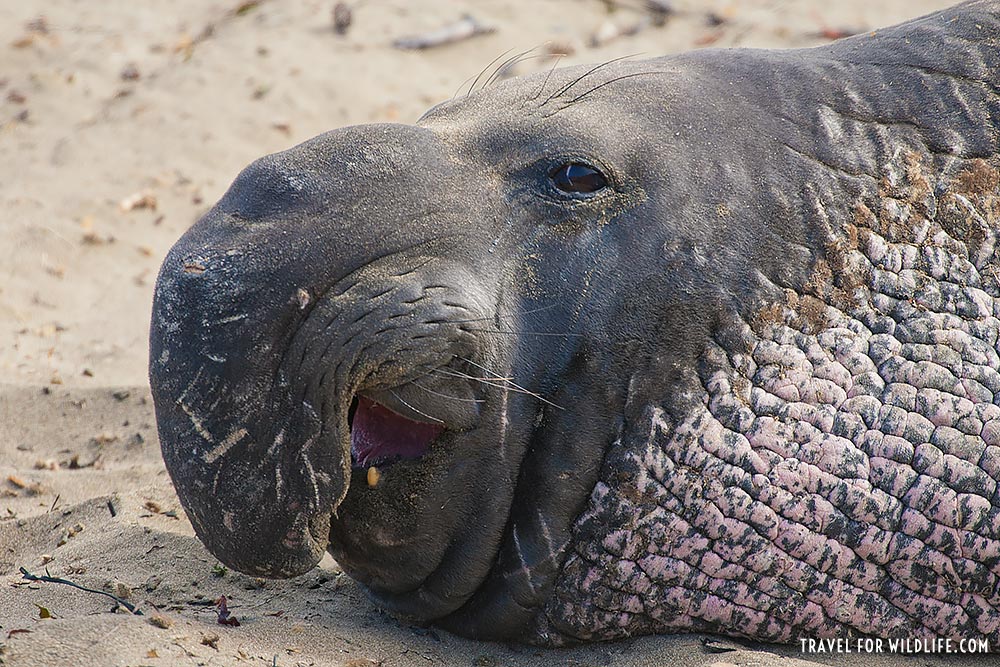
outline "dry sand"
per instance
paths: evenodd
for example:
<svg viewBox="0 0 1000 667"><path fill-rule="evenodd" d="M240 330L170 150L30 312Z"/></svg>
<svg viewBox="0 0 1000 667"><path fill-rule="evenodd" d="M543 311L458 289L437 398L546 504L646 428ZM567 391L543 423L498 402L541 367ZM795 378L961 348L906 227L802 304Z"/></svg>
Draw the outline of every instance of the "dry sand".
<svg viewBox="0 0 1000 667"><path fill-rule="evenodd" d="M221 194L240 168L255 158L341 125L373 121L410 122L507 49L524 50L550 40L574 51L565 63L590 62L638 52L654 55L709 45L787 47L822 43L841 30L869 30L943 7L944 0L807 0L676 1L679 13L665 25L593 49L587 38L608 19L627 25L639 16L628 9L611 14L600 0L424 0L358 0L347 36L332 33L330 1L249 2L188 0L79 2L0 1L0 556L0 663L14 665L481 665L794 665L816 660L830 664L933 665L983 663L971 658L803 655L797 647L757 646L704 636L657 637L557 651L474 642L401 624L379 613L331 561L293 581L265 582L213 569L217 563L194 538L160 461L146 379L146 338L152 285L161 259L173 241ZM497 27L496 33L434 50L404 52L391 47L394 38L438 27L466 13ZM24 582L17 570L23 567L129 597L145 614L111 613L111 599L59 585ZM218 625L212 600L226 594L240 627ZM548 66L549 60L522 63L519 74ZM710 10L726 21L714 27L705 20Z"/></svg>

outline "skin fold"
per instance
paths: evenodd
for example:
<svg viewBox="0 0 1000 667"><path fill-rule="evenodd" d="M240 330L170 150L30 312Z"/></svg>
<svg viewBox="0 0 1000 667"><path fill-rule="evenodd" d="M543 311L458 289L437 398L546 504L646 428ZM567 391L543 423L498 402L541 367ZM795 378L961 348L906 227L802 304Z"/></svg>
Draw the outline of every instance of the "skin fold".
<svg viewBox="0 0 1000 667"><path fill-rule="evenodd" d="M160 269L152 315L150 375L165 463L199 538L227 566L260 576L289 577L310 570L327 550L386 610L473 637L555 644L673 631L710 631L774 641L840 636L987 638L1000 646L1000 373L1000 265L995 252L1000 200L1000 1L974 1L912 22L804 51L708 50L656 59L560 69L491 85L431 109L416 125L366 125L335 130L249 165L218 204L179 240ZM418 421L402 458L378 440ZM370 433L359 461L358 432L386 409L399 416Z"/></svg>

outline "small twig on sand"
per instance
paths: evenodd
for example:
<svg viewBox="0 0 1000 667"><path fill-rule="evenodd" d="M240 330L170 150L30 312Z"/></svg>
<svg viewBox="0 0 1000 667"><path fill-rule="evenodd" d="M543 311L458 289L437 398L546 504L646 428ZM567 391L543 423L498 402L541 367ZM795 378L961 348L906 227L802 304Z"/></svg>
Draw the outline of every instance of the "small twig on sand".
<svg viewBox="0 0 1000 667"><path fill-rule="evenodd" d="M626 25L621 25L613 21L608 20L601 24L595 32L590 37L588 42L591 47L598 47L603 46L622 37L634 36L654 24L650 17L646 16Z"/></svg>
<svg viewBox="0 0 1000 667"><path fill-rule="evenodd" d="M215 601L217 614L217 620L218 624L236 627L240 626L240 623L236 617L232 615L228 607L226 595L223 595Z"/></svg>
<svg viewBox="0 0 1000 667"><path fill-rule="evenodd" d="M118 604L122 606L135 615L143 615L142 611L137 609L134 605L112 594L102 591L82 586L74 582L64 579L47 575L43 576L37 576L27 571L24 567L20 567L19 569L24 579L31 581L60 584L68 585L77 589L87 592L105 596L110 598Z"/></svg>
<svg viewBox="0 0 1000 667"><path fill-rule="evenodd" d="M393 43L394 48L407 50L426 49L453 43L474 37L479 35L490 34L497 30L494 26L484 25L470 15L466 14L459 20L432 31L396 39Z"/></svg>
<svg viewBox="0 0 1000 667"><path fill-rule="evenodd" d="M350 5L346 2L337 2L332 11L332 25L335 33L342 36L346 34L352 22L352 11Z"/></svg>

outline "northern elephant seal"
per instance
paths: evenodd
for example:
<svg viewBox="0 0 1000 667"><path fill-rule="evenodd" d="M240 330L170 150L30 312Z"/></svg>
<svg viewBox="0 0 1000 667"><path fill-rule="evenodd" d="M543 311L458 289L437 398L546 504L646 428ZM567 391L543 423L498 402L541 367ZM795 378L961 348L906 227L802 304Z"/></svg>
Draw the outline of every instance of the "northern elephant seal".
<svg viewBox="0 0 1000 667"><path fill-rule="evenodd" d="M383 608L475 637L516 638L549 644L656 632L704 630L782 641L814 636L947 637L1000 642L1000 357L1000 261L997 256L1000 1L975 1L906 24L804 51L710 50L650 60L568 68L500 83L432 109L415 125L370 125L338 129L249 165L222 199L170 252L159 275L153 312L150 374L166 466L199 537L221 561L244 572L284 578L313 568L327 548Z"/></svg>

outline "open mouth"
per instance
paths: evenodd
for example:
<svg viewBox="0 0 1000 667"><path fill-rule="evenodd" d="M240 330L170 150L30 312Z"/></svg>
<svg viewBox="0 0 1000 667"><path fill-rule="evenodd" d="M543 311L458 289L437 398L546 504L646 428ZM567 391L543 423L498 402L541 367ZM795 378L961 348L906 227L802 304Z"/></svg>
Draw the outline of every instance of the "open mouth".
<svg viewBox="0 0 1000 667"><path fill-rule="evenodd" d="M412 420L367 397L359 396L354 399L349 415L352 468L366 468L370 466L384 466L402 460L411 460L421 458L445 429L442 424Z"/></svg>

